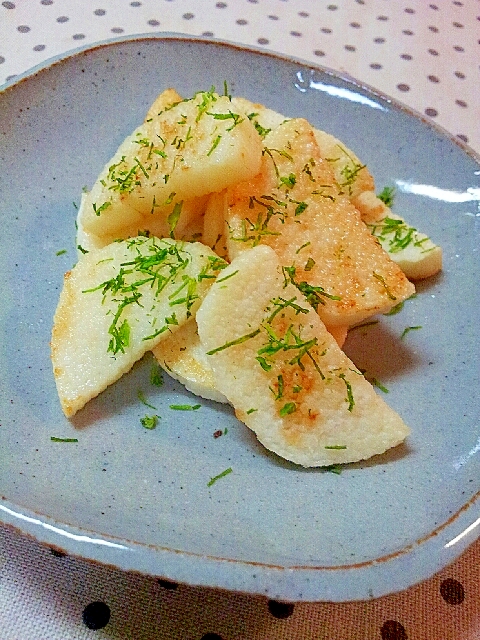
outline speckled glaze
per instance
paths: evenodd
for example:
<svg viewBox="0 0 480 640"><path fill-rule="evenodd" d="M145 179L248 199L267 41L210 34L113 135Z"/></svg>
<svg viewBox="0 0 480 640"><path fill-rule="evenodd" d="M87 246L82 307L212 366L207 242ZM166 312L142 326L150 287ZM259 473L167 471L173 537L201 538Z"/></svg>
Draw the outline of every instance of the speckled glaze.
<svg viewBox="0 0 480 640"><path fill-rule="evenodd" d="M0 452L0 515L3 521L48 544L89 559L182 582L262 594L282 600L342 601L375 597L404 588L426 578L450 562L477 537L480 529L480 431L478 423L479 299L479 162L475 154L394 102L322 68L223 43L163 35L127 38L77 52L25 75L0 93L0 275L3 289L0 307ZM386 399L413 429L407 444L369 461L347 466L341 474L301 469L266 452L227 407L203 400L197 412L171 411L169 404L197 403L197 399L168 377L160 388L148 382L152 360L146 357L124 378L91 403L70 422L64 418L57 399L49 355L50 330L64 272L76 262L74 223L82 188L91 185L122 139L142 120L149 105L160 91L173 85L183 96L214 85L222 91L224 80L232 93L263 103L289 116L301 116L339 137L369 165L379 187L397 185L395 209L444 247L444 273L418 286L418 297L407 302L401 314L380 318L377 325L351 332L345 349L355 362L389 389ZM149 410L138 399L139 390L162 417L155 431L144 430L139 421ZM231 466L233 471L208 487L209 480ZM76 443L51 442L51 436L79 439ZM405 327L423 327L400 338ZM227 428L229 432L215 439L214 431Z"/></svg>

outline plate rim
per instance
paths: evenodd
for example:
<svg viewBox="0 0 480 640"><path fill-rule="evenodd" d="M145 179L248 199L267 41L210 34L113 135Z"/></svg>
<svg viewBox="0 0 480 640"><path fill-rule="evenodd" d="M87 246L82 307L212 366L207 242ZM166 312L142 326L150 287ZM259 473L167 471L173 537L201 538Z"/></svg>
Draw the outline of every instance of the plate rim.
<svg viewBox="0 0 480 640"><path fill-rule="evenodd" d="M204 586L262 595L287 601L320 601L341 602L378 597L403 590L430 577L456 559L480 534L470 535L476 528L465 524L472 519L466 515L477 508L480 514L480 490L446 521L422 538L393 553L352 565L314 566L280 566L239 559L225 558L160 546L134 542L64 523L11 502L4 496L0 496L0 522L24 535L31 536L41 544L60 549L69 555L86 560L114 566L124 571L159 576L192 585ZM73 58L102 49L131 42L164 41L220 46L273 59L317 71L351 85L394 106L458 147L471 159L480 165L480 154L444 128L410 107L349 75L315 63L277 52L221 39L176 33L160 32L133 34L106 39L80 46L49 58L13 78L0 87L0 98L21 84ZM320 589L300 584L306 576L322 573L338 577L355 569L358 579L367 570L374 568L374 572L385 580L385 568L394 565L400 568L416 555L424 553L425 545L431 545L435 542L443 542L444 548L449 549L448 555L434 561L413 580L408 571L404 571L403 578L395 587L371 588L371 596L365 593L365 587L356 586L343 598L341 588L321 585ZM117 550L141 551L146 556L147 564L118 561ZM266 575L282 573L284 577L267 585L265 580L257 580L257 574L250 574L250 583L247 578L251 569ZM225 563L236 567L236 573L222 580L214 570ZM196 578L182 578L193 558L200 571L195 572ZM455 527L463 527L456 536L447 535L455 523ZM162 572L160 564L164 555L171 556ZM91 544L86 554L82 545L87 542ZM200 576L201 568L206 568L206 575ZM302 577L295 581L292 571ZM207 577L215 574L214 583ZM480 517L473 524L480 524ZM102 555L96 552L102 548Z"/></svg>
<svg viewBox="0 0 480 640"><path fill-rule="evenodd" d="M412 107L367 83L359 80L353 75L298 57L252 45L248 45L225 39L206 36L197 36L176 32L160 32L147 32L124 35L103 39L72 48L50 57L15 76L0 86L0 96L17 85L61 63L78 55L122 43L151 40L158 41L177 41L194 43L211 44L254 54L304 66L312 70L316 70L350 84L373 95L403 111L455 144L480 165L480 153L439 124Z"/></svg>

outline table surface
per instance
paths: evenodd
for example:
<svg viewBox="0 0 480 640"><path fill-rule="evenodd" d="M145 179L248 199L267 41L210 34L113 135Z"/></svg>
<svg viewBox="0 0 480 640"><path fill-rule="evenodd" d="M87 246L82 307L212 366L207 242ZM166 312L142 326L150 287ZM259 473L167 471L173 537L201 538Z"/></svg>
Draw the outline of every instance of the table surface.
<svg viewBox="0 0 480 640"><path fill-rule="evenodd" d="M172 32L213 37L291 55L348 74L411 107L433 121L480 153L480 110L478 101L480 25L480 0L422 2L417 0L233 0L222 2L211 0L29 0L1 1L0 6L0 84L60 53L120 35ZM0 526L0 627L2 640L136 639L241 640L380 639L391 640L480 639L480 541L473 544L457 561L432 578L401 593L366 602L282 604L262 598L164 582L103 567L57 553L6 528Z"/></svg>

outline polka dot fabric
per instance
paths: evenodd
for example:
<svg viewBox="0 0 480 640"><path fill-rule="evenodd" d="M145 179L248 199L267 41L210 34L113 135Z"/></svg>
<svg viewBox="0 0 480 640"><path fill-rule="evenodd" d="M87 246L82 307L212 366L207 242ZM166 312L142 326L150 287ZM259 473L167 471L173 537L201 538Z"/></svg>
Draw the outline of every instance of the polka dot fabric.
<svg viewBox="0 0 480 640"><path fill-rule="evenodd" d="M286 603L264 598L188 586L169 581L126 573L71 557L22 537L6 528L0 526L0 627L2 640L89 640L96 637L114 640L405 640L477 640L480 636L480 542L473 546L455 563L427 581L404 592L366 602L346 603Z"/></svg>
<svg viewBox="0 0 480 640"><path fill-rule="evenodd" d="M480 115L478 95L480 68L480 1L422 0L222 0L61 0L0 0L0 84L53 56L79 46L121 35L167 31L219 38L287 54L343 72L403 102L439 124L480 153ZM348 603L285 603L263 598L187 586L170 581L121 572L109 567L95 565L43 546L0 526L0 640L88 640L96 638L118 640L480 640L480 541L473 545L455 563L427 581L404 592L366 602Z"/></svg>
<svg viewBox="0 0 480 640"><path fill-rule="evenodd" d="M224 39L288 54L344 72L403 102L440 125L476 150L480 152L480 110L478 97L480 33L480 6L478 0L422 2L418 0L343 0L334 2L303 0L233 0L222 2L211 0L118 0L114 3L92 0L38 0L30 2L5 0L0 5L0 83L54 55L81 45L124 34L169 31Z"/></svg>

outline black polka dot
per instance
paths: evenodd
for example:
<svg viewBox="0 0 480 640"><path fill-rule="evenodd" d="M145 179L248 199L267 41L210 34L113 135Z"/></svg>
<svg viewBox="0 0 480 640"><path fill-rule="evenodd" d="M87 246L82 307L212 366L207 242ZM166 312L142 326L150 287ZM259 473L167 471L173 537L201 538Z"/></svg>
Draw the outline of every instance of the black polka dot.
<svg viewBox="0 0 480 640"><path fill-rule="evenodd" d="M304 11L301 11L297 14L301 17L309 17L310 14L309 13Z"/></svg>
<svg viewBox="0 0 480 640"><path fill-rule="evenodd" d="M463 108L467 108L468 106L468 105L464 100L458 99L454 102L459 106Z"/></svg>
<svg viewBox="0 0 480 640"><path fill-rule="evenodd" d="M51 5L53 4L53 0L41 0L41 4L46 6Z"/></svg>
<svg viewBox="0 0 480 640"><path fill-rule="evenodd" d="M405 60L409 60L408 61L413 59L411 55L409 54L401 54L401 56L400 57Z"/></svg>
<svg viewBox="0 0 480 640"><path fill-rule="evenodd" d="M438 6L433 4L430 4L429 7L434 10L438 10Z"/></svg>
<svg viewBox="0 0 480 640"><path fill-rule="evenodd" d="M12 2L4 1L3 3L2 1L2 6L7 9L11 9L9 10L15 9L15 4Z"/></svg>
<svg viewBox="0 0 480 640"><path fill-rule="evenodd" d="M345 44L344 49L350 52L352 52L356 51L356 47L353 45L346 45Z"/></svg>
<svg viewBox="0 0 480 640"><path fill-rule="evenodd" d="M137 7L141 6L141 2L135 1L134 1L129 4L133 7Z"/></svg>
<svg viewBox="0 0 480 640"><path fill-rule="evenodd" d="M112 34L113 33L119 34L124 32L124 29L119 27L113 27L111 30Z"/></svg>
<svg viewBox="0 0 480 640"><path fill-rule="evenodd" d="M33 48L34 51L43 51L46 47L46 45L40 44L39 45L35 45Z"/></svg>
<svg viewBox="0 0 480 640"><path fill-rule="evenodd" d="M459 71L456 71L454 75L458 78L461 79L465 79L465 77L466 77L464 73Z"/></svg>
<svg viewBox="0 0 480 640"><path fill-rule="evenodd" d="M248 23L248 21L244 19L239 19L235 22L239 25L244 26L242 25L247 25Z"/></svg>
<svg viewBox="0 0 480 640"><path fill-rule="evenodd" d="M385 38L381 37L378 37L374 39L374 43L381 44L385 43Z"/></svg>
<svg viewBox="0 0 480 640"><path fill-rule="evenodd" d="M448 578L443 580L440 586L440 593L442 597L448 604L452 605L456 605L460 604L464 601L465 595L464 589L462 584L458 581L452 578Z"/></svg>
<svg viewBox="0 0 480 640"><path fill-rule="evenodd" d="M321 28L320 31L325 34L330 34L332 33L332 29L324 27L325 28Z"/></svg>
<svg viewBox="0 0 480 640"><path fill-rule="evenodd" d="M94 15L99 16L104 16L106 13L106 11L102 9L97 9L94 11Z"/></svg>
<svg viewBox="0 0 480 640"><path fill-rule="evenodd" d="M68 21L70 19L66 16L60 16L57 18L57 22L60 23L64 23Z"/></svg>
<svg viewBox="0 0 480 640"><path fill-rule="evenodd" d="M192 13L186 13L182 15L183 19L190 20L194 18L194 14Z"/></svg>
<svg viewBox="0 0 480 640"><path fill-rule="evenodd" d="M428 78L429 81L435 83L439 83L440 81L438 77L434 75L429 75Z"/></svg>
<svg viewBox="0 0 480 640"><path fill-rule="evenodd" d="M217 2L215 6L218 8L225 8L227 7L227 3L223 2Z"/></svg>
<svg viewBox="0 0 480 640"><path fill-rule="evenodd" d="M434 108L426 108L425 111L424 111L427 116L431 117L435 117L438 115L438 111Z"/></svg>
<svg viewBox="0 0 480 640"><path fill-rule="evenodd" d="M432 25L431 25L428 27L430 31L434 33L438 33L439 31L439 30L436 26Z"/></svg>
<svg viewBox="0 0 480 640"><path fill-rule="evenodd" d="M258 44L265 45L269 44L269 40L266 38L262 38L264 37L257 39Z"/></svg>
<svg viewBox="0 0 480 640"><path fill-rule="evenodd" d="M291 31L290 34L291 35L295 37L301 37L302 35L303 34L297 31Z"/></svg>
<svg viewBox="0 0 480 640"><path fill-rule="evenodd" d="M277 15L268 15L268 18L271 20L275 20L275 21L279 19Z"/></svg>
<svg viewBox="0 0 480 640"><path fill-rule="evenodd" d="M214 35L214 33L210 31L206 31L202 33L202 36L209 37L213 37Z"/></svg>
<svg viewBox="0 0 480 640"><path fill-rule="evenodd" d="M158 579L158 584L163 588L167 590L176 590L178 587L178 583L164 579Z"/></svg>
<svg viewBox="0 0 480 640"><path fill-rule="evenodd" d="M439 54L437 50L433 49L428 49L428 53L434 56L438 56Z"/></svg>
<svg viewBox="0 0 480 640"><path fill-rule="evenodd" d="M85 34L79 33L77 34L75 34L71 37L75 40L81 40L85 38L86 37Z"/></svg>
<svg viewBox="0 0 480 640"><path fill-rule="evenodd" d="M17 27L17 30L22 33L27 33L31 30L29 26L25 25L21 25Z"/></svg>
<svg viewBox="0 0 480 640"><path fill-rule="evenodd" d="M457 136L456 137L463 141L463 142L468 143L469 141L468 137L466 135L462 134L457 134Z"/></svg>
<svg viewBox="0 0 480 640"><path fill-rule="evenodd" d="M408 35L409 36L414 35L413 31L409 30L403 30L402 32L404 35Z"/></svg>
<svg viewBox="0 0 480 640"><path fill-rule="evenodd" d="M384 15L379 15L378 17L377 15L377 20L382 21L388 21L388 16Z"/></svg>
<svg viewBox="0 0 480 640"><path fill-rule="evenodd" d="M455 47L454 45L454 50L458 52L464 52L464 48L462 46L458 45L456 45Z"/></svg>
<svg viewBox="0 0 480 640"><path fill-rule="evenodd" d="M82 618L85 625L88 629L96 630L104 628L108 623L110 619L110 608L103 602L95 601L86 606L83 612Z"/></svg>
<svg viewBox="0 0 480 640"><path fill-rule="evenodd" d="M360 23L356 22L352 22L351 24L350 22L350 26L353 28L357 29L361 28L361 27Z"/></svg>
<svg viewBox="0 0 480 640"><path fill-rule="evenodd" d="M325 52L321 50L315 50L314 53L314 55L318 57L322 57L325 56Z"/></svg>
<svg viewBox="0 0 480 640"><path fill-rule="evenodd" d="M373 69L376 70L382 69L382 65L378 63L371 63L369 67Z"/></svg>
<svg viewBox="0 0 480 640"><path fill-rule="evenodd" d="M464 25L460 23L456 22L454 22L452 23L454 27L459 28L464 28Z"/></svg>
<svg viewBox="0 0 480 640"><path fill-rule="evenodd" d="M328 5L327 8L329 10L334 11L338 9L338 6L336 5Z"/></svg>
<svg viewBox="0 0 480 640"><path fill-rule="evenodd" d="M148 25L155 27L160 25L160 22L157 20L155 19L151 19L147 21Z"/></svg>
<svg viewBox="0 0 480 640"><path fill-rule="evenodd" d="M396 621L392 620L387 620L382 626L380 631L382 640L408 640L408 637L406 633L405 629L402 624Z"/></svg>
<svg viewBox="0 0 480 640"><path fill-rule="evenodd" d="M410 86L404 83L401 83L397 85L397 89L400 91L404 92L408 92L410 90Z"/></svg>
<svg viewBox="0 0 480 640"><path fill-rule="evenodd" d="M294 603L286 603L273 600L268 600L268 606L269 612L276 618L281 619L285 619L289 617L293 614L294 608Z"/></svg>
<svg viewBox="0 0 480 640"><path fill-rule="evenodd" d="M412 14L416 13L415 12L415 10L411 8L405 8L405 13Z"/></svg>

